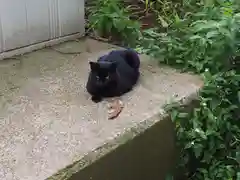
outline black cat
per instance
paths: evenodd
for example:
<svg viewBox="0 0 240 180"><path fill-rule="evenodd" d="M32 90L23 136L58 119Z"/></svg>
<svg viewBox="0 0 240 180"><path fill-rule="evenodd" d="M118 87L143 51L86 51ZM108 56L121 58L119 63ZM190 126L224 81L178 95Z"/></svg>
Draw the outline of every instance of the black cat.
<svg viewBox="0 0 240 180"><path fill-rule="evenodd" d="M108 54L101 57L95 62L89 62L91 71L90 70L88 81L86 86L87 90L92 96L92 100L97 103L101 101L103 97L111 97L120 96L130 91L137 82L139 78L139 74L140 60L138 55L136 51L129 49L124 50L113 50Z"/></svg>

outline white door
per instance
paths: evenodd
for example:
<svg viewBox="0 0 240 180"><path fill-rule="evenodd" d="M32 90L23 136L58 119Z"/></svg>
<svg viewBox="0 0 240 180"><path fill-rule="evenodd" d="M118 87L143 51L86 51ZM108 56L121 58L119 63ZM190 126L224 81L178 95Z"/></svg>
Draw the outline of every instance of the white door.
<svg viewBox="0 0 240 180"><path fill-rule="evenodd" d="M77 33L84 33L84 0L0 0L0 53L6 51L29 45L64 36Z"/></svg>

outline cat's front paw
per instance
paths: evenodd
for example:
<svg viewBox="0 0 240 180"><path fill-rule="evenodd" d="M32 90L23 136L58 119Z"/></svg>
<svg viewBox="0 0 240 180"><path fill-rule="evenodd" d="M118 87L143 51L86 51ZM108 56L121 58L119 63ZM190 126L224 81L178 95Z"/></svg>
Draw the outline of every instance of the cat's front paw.
<svg viewBox="0 0 240 180"><path fill-rule="evenodd" d="M102 98L99 96L92 96L91 99L93 102L98 103L102 101Z"/></svg>

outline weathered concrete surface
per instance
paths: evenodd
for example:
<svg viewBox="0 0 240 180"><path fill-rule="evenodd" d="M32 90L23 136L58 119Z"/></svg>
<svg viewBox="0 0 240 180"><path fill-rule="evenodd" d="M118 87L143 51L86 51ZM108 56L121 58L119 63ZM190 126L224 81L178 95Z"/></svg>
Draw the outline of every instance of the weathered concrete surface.
<svg viewBox="0 0 240 180"><path fill-rule="evenodd" d="M63 54L49 48L37 51L23 56L19 59L0 62L0 172L0 179L7 180L42 180L47 178L54 174L61 169L78 161L74 166L70 166L68 171L65 170L52 177L60 180L68 177L76 171L101 157L145 130L160 120L160 114L164 115L162 108L164 104L174 99L179 100L190 95L195 93L200 87L202 83L198 77L187 74L181 74L174 70L164 67L158 68L155 62L149 63L147 56L141 56L142 64L142 76L139 84L134 90L123 97L125 107L123 111L117 119L111 121L107 120L106 101L99 104L91 102L90 97L85 89L85 85L89 70L88 63L89 60L94 60L100 55L109 51L112 46L92 40L85 40L87 41L65 43L54 48L69 52L82 51L82 54ZM143 158L147 154L142 154ZM83 179L88 179L86 175Z"/></svg>

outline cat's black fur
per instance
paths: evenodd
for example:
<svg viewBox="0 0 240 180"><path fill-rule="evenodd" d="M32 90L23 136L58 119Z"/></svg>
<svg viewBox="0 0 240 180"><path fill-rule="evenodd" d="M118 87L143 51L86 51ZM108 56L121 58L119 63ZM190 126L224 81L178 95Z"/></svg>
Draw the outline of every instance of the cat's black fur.
<svg viewBox="0 0 240 180"><path fill-rule="evenodd" d="M135 51L130 49L124 50L116 50L112 51L108 54L101 57L95 62L89 62L91 71L90 70L88 81L86 86L87 90L92 96L92 100L95 102L100 102L103 97L111 97L120 96L130 91L137 82L139 78L139 74L140 60L138 55Z"/></svg>

